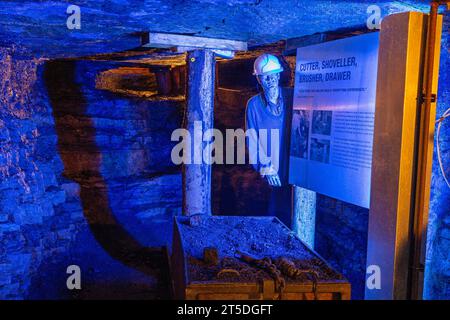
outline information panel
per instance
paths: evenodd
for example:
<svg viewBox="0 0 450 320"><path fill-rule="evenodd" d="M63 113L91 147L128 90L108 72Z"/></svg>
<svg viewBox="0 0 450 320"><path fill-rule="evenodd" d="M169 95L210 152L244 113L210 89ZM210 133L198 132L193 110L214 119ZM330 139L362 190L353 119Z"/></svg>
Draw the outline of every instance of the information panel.
<svg viewBox="0 0 450 320"><path fill-rule="evenodd" d="M319 44L297 49L294 97L294 106L292 122L290 154L289 183L369 209L372 152L375 106L379 33L375 32L367 34Z"/></svg>

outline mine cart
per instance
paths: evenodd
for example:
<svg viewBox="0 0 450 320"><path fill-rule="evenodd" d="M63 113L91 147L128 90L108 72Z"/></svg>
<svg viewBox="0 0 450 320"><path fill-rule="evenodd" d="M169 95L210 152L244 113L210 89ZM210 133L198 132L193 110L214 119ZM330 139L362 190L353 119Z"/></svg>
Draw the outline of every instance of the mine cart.
<svg viewBox="0 0 450 320"><path fill-rule="evenodd" d="M288 228L275 217L209 216L203 216L198 218L176 217L174 223L174 234L171 267L174 295L177 299L200 300L222 299L309 300L349 300L351 295L351 287L349 282L325 262L318 254L308 247Z"/></svg>

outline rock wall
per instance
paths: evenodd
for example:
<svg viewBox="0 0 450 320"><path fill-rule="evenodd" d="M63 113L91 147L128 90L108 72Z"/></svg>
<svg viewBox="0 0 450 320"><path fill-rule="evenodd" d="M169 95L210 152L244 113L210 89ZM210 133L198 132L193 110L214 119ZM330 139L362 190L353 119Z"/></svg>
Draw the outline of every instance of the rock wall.
<svg viewBox="0 0 450 320"><path fill-rule="evenodd" d="M316 221L315 244L314 249L337 270L343 274L351 283L352 287L352 299L364 299L364 294L367 246L368 223L369 210L364 208L322 195L317 194L316 207Z"/></svg>
<svg viewBox="0 0 450 320"><path fill-rule="evenodd" d="M170 135L173 128L180 126L182 105L179 101L158 101L125 97L96 89L95 81L97 73L115 66L101 62L81 61L46 61L29 58L27 53L17 49L1 49L0 54L0 242L0 299L93 298L157 298L165 295L162 279L166 270L163 247L170 241L172 216L181 211L181 176L179 168L172 166L170 160ZM66 269L71 263L81 267L82 291L69 291L66 287Z"/></svg>

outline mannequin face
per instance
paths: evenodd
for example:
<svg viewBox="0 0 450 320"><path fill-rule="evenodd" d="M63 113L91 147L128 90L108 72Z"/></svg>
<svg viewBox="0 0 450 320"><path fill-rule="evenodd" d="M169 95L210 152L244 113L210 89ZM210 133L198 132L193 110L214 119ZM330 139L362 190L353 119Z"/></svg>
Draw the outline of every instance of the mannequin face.
<svg viewBox="0 0 450 320"><path fill-rule="evenodd" d="M264 75L260 75L257 77L258 79L259 84L261 85L264 91L267 91L278 87L280 78L280 73L272 73L274 74Z"/></svg>

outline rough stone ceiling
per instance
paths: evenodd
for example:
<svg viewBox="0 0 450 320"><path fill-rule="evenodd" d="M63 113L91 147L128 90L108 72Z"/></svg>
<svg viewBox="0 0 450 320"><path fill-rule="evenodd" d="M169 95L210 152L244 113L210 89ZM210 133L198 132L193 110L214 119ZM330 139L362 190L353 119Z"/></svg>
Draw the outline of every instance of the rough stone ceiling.
<svg viewBox="0 0 450 320"><path fill-rule="evenodd" d="M140 44L139 33L152 31L189 34L208 37L223 38L248 41L250 46L273 42L278 40L341 28L365 25L368 15L366 11L368 6L375 4L381 8L382 16L393 13L412 10L421 11L428 11L428 1L420 1L406 0L402 1L344 0L158 0L145 1L141 0L124 1L120 0L66 0L58 1L38 0L34 1L2 0L0 7L0 46L11 46L15 45L28 48L35 55L47 57L72 57L102 53L107 53L137 48ZM67 7L71 4L78 5L81 9L81 30L70 30L66 27Z"/></svg>

